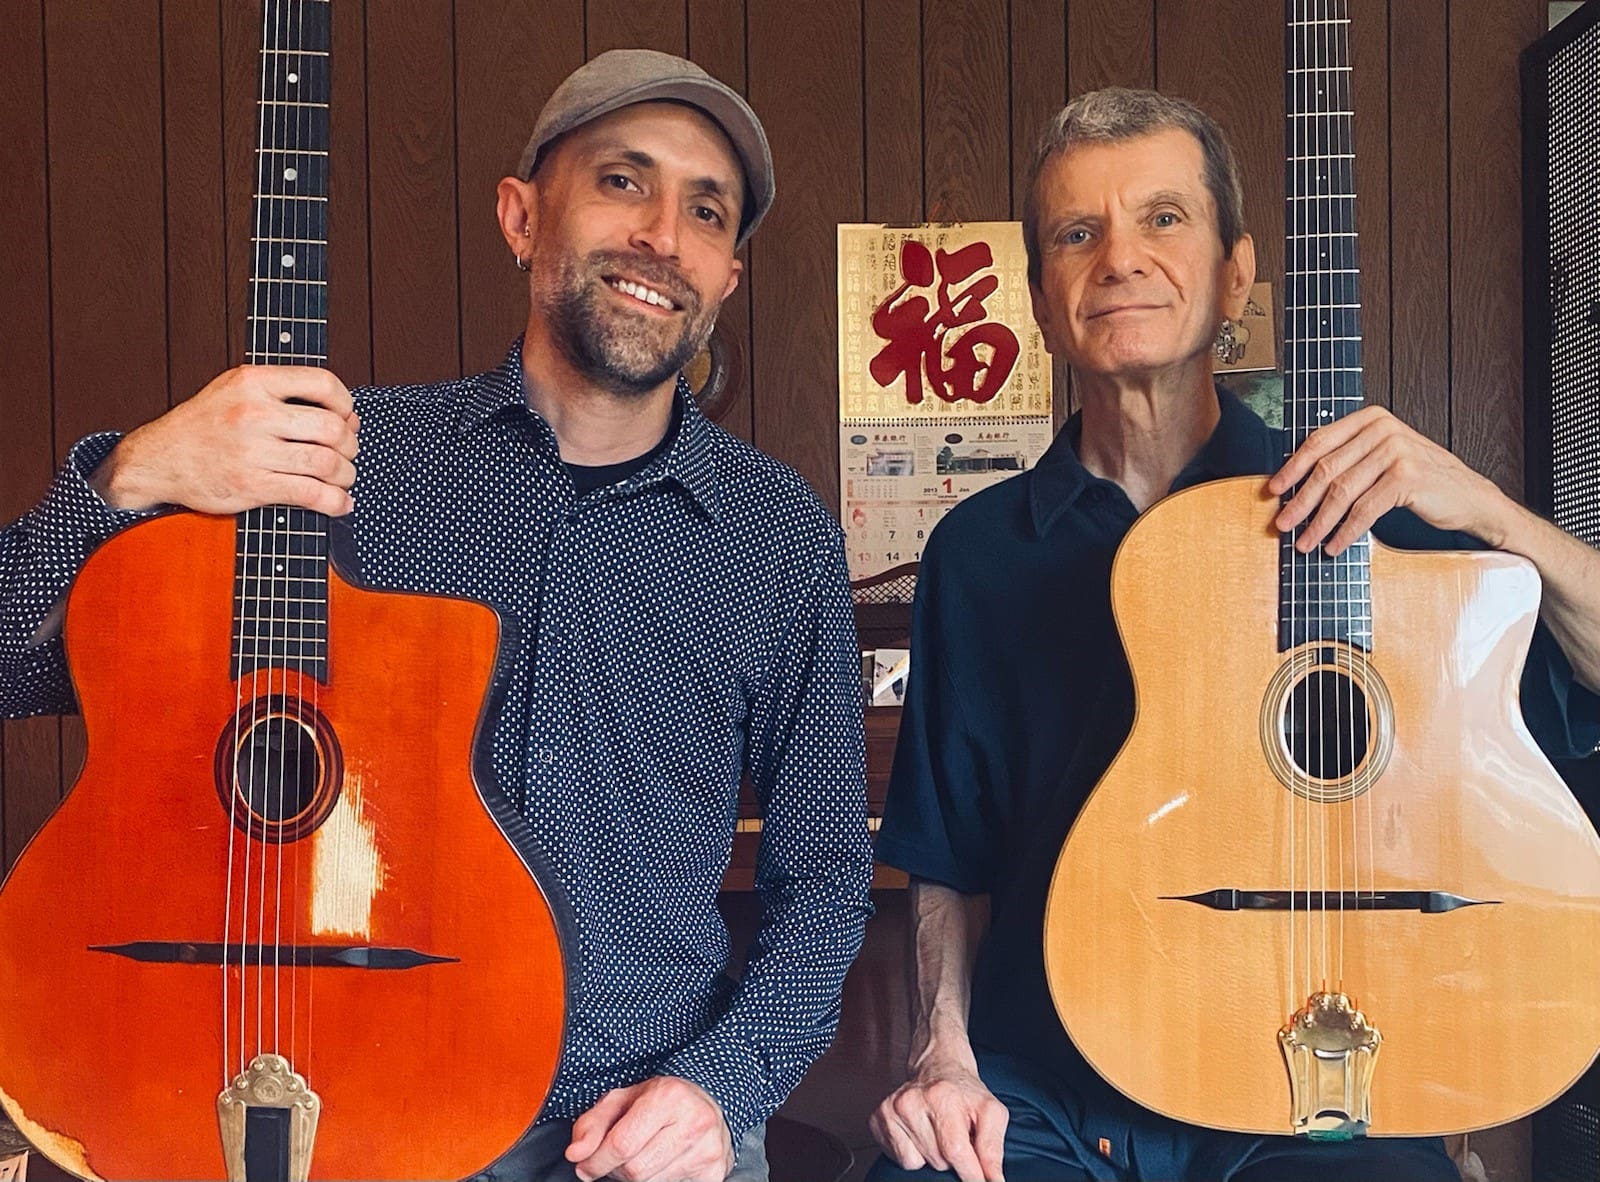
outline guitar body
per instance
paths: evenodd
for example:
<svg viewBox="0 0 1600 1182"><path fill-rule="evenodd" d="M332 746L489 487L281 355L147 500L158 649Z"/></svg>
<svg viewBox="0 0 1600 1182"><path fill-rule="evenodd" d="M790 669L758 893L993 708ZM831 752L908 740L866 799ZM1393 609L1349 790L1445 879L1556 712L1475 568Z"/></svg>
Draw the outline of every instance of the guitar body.
<svg viewBox="0 0 1600 1182"><path fill-rule="evenodd" d="M33 1143L59 1165L85 1178L224 1178L217 1094L259 1049L283 1054L322 1099L311 1178L459 1178L485 1167L532 1124L553 1076L561 1044L565 983L556 924L543 893L477 793L470 770L496 656L498 618L484 605L432 596L371 592L329 575L328 616L332 644L326 683L280 668L231 679L229 656L235 571L235 520L178 514L139 525L108 540L83 569L70 597L65 640L88 733L88 760L77 783L13 868L0 900L0 1103ZM261 841L232 824L217 753L241 703L284 693L319 712L333 738L332 795L314 831L283 841ZM139 943L235 945L232 964L164 962L106 949ZM422 955L414 964L382 968L304 963L327 948L386 948ZM240 942L267 952L240 970Z"/></svg>
<svg viewBox="0 0 1600 1182"><path fill-rule="evenodd" d="M1047 902L1045 953L1051 993L1075 1044L1106 1079L1139 1103L1182 1122L1259 1133L1291 1133L1290 1077L1278 1032L1317 989L1347 992L1383 1037L1371 1088L1371 1135L1411 1136L1468 1130L1516 1119L1556 1097L1587 1068L1600 1044L1600 840L1532 739L1518 711L1518 680L1538 608L1538 576L1527 561L1499 553L1409 553L1371 546L1371 612L1377 642L1364 675L1386 686L1392 721L1374 689L1374 774L1351 799L1316 802L1289 790L1272 759L1287 654L1278 652L1278 499L1263 495L1264 480L1249 477L1195 487L1160 502L1135 525L1116 556L1111 594L1136 686L1137 716L1130 737L1077 819L1057 866ZM1475 902L1442 912L1321 906L1327 892L1448 892ZM1182 898L1225 889L1298 892L1294 909L1226 910Z"/></svg>

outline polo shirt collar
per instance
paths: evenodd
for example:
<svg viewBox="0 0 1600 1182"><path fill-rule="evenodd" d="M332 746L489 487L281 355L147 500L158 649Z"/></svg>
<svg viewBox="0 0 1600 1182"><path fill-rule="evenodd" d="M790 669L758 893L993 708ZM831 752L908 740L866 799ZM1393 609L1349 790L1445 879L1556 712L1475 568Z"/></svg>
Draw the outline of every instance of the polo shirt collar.
<svg viewBox="0 0 1600 1182"><path fill-rule="evenodd" d="M1211 436L1173 482L1174 491L1202 481L1244 474L1265 474L1275 470L1281 460L1280 436L1234 395L1218 386L1214 388L1219 404L1219 420ZM1080 461L1076 448L1082 431L1081 411L1070 416L1033 472L1030 493L1030 509L1037 536L1044 536L1098 479Z"/></svg>

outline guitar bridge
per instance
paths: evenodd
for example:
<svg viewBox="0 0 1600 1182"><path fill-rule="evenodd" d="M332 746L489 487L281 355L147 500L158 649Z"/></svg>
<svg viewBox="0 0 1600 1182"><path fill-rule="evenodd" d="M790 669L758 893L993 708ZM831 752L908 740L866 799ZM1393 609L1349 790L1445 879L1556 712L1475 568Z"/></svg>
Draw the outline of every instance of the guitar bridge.
<svg viewBox="0 0 1600 1182"><path fill-rule="evenodd" d="M307 1182L321 1101L286 1059L274 1054L260 1054L219 1094L216 1105L229 1182Z"/></svg>
<svg viewBox="0 0 1600 1182"><path fill-rule="evenodd" d="M1323 991L1314 993L1277 1036L1289 1072L1293 1131L1314 1140L1349 1140L1366 1134L1371 1118L1371 1086L1382 1037L1347 995Z"/></svg>

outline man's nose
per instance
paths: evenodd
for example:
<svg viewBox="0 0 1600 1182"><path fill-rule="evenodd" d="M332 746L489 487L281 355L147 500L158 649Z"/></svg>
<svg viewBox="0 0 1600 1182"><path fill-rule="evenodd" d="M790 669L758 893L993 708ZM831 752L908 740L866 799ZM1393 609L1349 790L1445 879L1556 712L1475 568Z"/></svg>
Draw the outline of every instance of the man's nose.
<svg viewBox="0 0 1600 1182"><path fill-rule="evenodd" d="M658 197L644 204L640 218L630 237L630 243L637 248L668 258L677 258L678 222L678 210L673 202Z"/></svg>
<svg viewBox="0 0 1600 1182"><path fill-rule="evenodd" d="M1113 226L1107 228L1103 236L1099 262L1099 269L1103 281L1116 281L1146 274L1148 270L1148 257L1141 237L1133 227Z"/></svg>

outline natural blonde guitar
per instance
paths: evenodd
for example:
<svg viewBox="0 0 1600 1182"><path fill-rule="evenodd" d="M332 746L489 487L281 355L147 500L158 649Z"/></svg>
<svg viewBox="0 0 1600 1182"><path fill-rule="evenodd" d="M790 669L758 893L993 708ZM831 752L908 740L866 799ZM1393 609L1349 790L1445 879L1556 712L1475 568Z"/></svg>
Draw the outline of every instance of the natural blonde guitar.
<svg viewBox="0 0 1600 1182"><path fill-rule="evenodd" d="M1528 562L1506 555L1370 550L1372 652L1322 640L1278 651L1279 563L1271 521L1279 503L1252 477L1188 489L1155 506L1127 537L1115 563L1112 593L1139 703L1132 735L1078 817L1054 876L1046 911L1046 964L1053 996L1076 1046L1107 1080L1147 1107L1194 1124L1262 1133L1341 1132L1365 1114L1371 1135L1439 1134L1507 1122L1555 1098L1587 1068L1600 1044L1600 842L1575 800L1531 740L1517 706L1518 678L1539 603L1538 577ZM1349 995L1381 1037L1364 1114L1347 1112L1344 1090L1321 1096L1322 1127L1297 1127L1280 1030L1321 990ZM1345 777L1295 775L1290 727L1319 710L1328 715L1324 773L1355 764ZM1357 1077L1368 1052L1322 1062ZM1233 889L1267 897L1233 899L1212 894ZM1349 702L1366 718L1350 730Z"/></svg>

